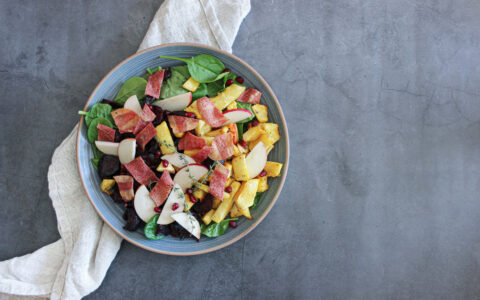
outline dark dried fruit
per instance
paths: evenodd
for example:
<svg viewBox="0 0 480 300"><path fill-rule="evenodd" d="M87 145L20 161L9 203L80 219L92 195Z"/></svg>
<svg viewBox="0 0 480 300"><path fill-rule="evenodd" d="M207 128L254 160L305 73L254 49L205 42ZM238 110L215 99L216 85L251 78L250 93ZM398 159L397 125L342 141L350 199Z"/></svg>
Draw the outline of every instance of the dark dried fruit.
<svg viewBox="0 0 480 300"><path fill-rule="evenodd" d="M127 208L125 212L125 214L127 222L125 226L124 225L124 229L130 231L134 231L140 226L141 222L141 220L136 213L135 209L133 208Z"/></svg>
<svg viewBox="0 0 480 300"><path fill-rule="evenodd" d="M150 105L157 99L151 96L146 96L145 99L145 103L146 105Z"/></svg>
<svg viewBox="0 0 480 300"><path fill-rule="evenodd" d="M235 228L237 227L237 225L236 221L230 221L229 223L230 227Z"/></svg>
<svg viewBox="0 0 480 300"><path fill-rule="evenodd" d="M123 202L123 198L122 198L118 188L118 186L115 186L113 194L111 196L114 202L118 203L122 203Z"/></svg>
<svg viewBox="0 0 480 300"><path fill-rule="evenodd" d="M165 69L163 80L164 81L168 80L171 76L171 69L168 67L166 68Z"/></svg>
<svg viewBox="0 0 480 300"><path fill-rule="evenodd" d="M241 84L243 84L244 80L243 78L239 76L239 77L236 78L236 81Z"/></svg>
<svg viewBox="0 0 480 300"><path fill-rule="evenodd" d="M122 106L118 104L111 100L106 99L102 99L101 103L106 104L107 104L111 105L113 109L121 108Z"/></svg>
<svg viewBox="0 0 480 300"><path fill-rule="evenodd" d="M225 188L225 192L230 193L232 192L232 188L233 187L229 186Z"/></svg>
<svg viewBox="0 0 480 300"><path fill-rule="evenodd" d="M166 236L170 234L170 230L169 225L158 225L157 234L158 235L164 235Z"/></svg>
<svg viewBox="0 0 480 300"><path fill-rule="evenodd" d="M129 132L124 132L126 133L121 133L120 136L120 141L128 138L134 138L135 140L135 136L134 134Z"/></svg>
<svg viewBox="0 0 480 300"><path fill-rule="evenodd" d="M110 178L114 175L120 171L120 162L118 158L118 157L110 155L105 155L100 158L98 165L98 172L99 176L103 179L108 178Z"/></svg>
<svg viewBox="0 0 480 300"><path fill-rule="evenodd" d="M211 194L207 194L203 200L192 207L193 211L202 217L213 208L213 202L214 198Z"/></svg>

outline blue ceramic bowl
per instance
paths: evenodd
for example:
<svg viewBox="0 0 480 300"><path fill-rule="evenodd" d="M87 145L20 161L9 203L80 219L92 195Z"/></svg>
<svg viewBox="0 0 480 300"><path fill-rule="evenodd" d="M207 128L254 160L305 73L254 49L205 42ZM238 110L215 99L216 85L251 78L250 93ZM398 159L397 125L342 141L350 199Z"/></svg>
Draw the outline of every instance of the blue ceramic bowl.
<svg viewBox="0 0 480 300"><path fill-rule="evenodd" d="M123 82L134 76L144 76L146 68L163 67L178 65L178 61L161 59L158 56L191 57L200 54L209 54L217 57L231 70L245 79L244 84L248 87L254 87L262 92L262 103L268 105L269 111L269 121L279 124L279 130L282 138L275 146L269 155L269 160L283 163L282 176L275 178L269 178L269 190L263 193L261 201L251 212L253 219L239 218L238 225L235 229L229 228L222 236L215 238L202 237L199 243L191 239L181 240L167 236L163 239L156 241L148 240L141 231L131 232L123 229L125 222L122 217L124 208L113 202L111 198L100 190L99 185L101 181L96 171L90 162L93 157L91 146L87 138L87 128L83 124L83 116L80 122L77 140L77 160L80 176L87 194L92 204L100 216L115 232L128 241L142 248L159 253L173 255L194 255L210 252L226 246L242 238L259 224L272 208L279 195L285 180L288 168L289 148L287 125L278 100L269 86L261 76L251 67L240 59L226 52L204 45L184 43L168 44L147 49L137 53L124 60L105 76L92 93L84 109L86 110L104 98L113 99Z"/></svg>

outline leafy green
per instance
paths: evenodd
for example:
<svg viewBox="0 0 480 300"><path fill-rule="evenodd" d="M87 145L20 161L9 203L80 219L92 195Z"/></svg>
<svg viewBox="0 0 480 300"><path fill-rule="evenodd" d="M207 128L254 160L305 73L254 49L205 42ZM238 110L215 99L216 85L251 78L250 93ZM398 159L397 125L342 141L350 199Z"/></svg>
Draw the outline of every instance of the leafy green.
<svg viewBox="0 0 480 300"><path fill-rule="evenodd" d="M187 64L189 72L193 78L197 81L201 83L206 83L215 81L219 79L218 77L222 72L225 68L224 64L218 59L216 57L204 54L200 54L189 59L187 58L183 58L167 56L160 56L160 58L164 58L177 60L185 62Z"/></svg>
<svg viewBox="0 0 480 300"><path fill-rule="evenodd" d="M207 83L207 94L211 97L215 97L216 95L224 90L226 86L226 82L230 79L234 80L237 76L233 73L229 72L226 72L219 75L217 80L213 82Z"/></svg>
<svg viewBox="0 0 480 300"><path fill-rule="evenodd" d="M164 82L162 86L160 98L164 99L167 98L182 94L187 93L187 90L183 89L183 85L185 81L187 81L190 76L188 70L188 68L185 64L181 66L171 67L171 77L165 82Z"/></svg>
<svg viewBox="0 0 480 300"><path fill-rule="evenodd" d="M112 107L108 104L100 103L96 103L88 112L80 111L78 113L85 116L85 121L88 128L92 120L98 117L102 117L107 119L111 121L113 124L113 118L111 115Z"/></svg>
<svg viewBox="0 0 480 300"><path fill-rule="evenodd" d="M209 237L217 237L224 234L224 233L228 227L230 221L236 221L239 219L237 218L232 218L230 219L225 219L219 223L211 223L210 225L206 226L206 225L202 223L201 228L201 233Z"/></svg>
<svg viewBox="0 0 480 300"><path fill-rule="evenodd" d="M162 70L162 68L163 67L159 66L153 69L147 68L146 69L146 75L144 77L147 81L149 77L155 73Z"/></svg>
<svg viewBox="0 0 480 300"><path fill-rule="evenodd" d="M92 158L91 161L96 171L97 169L98 171L98 165L100 158Z"/></svg>
<svg viewBox="0 0 480 300"><path fill-rule="evenodd" d="M244 109L248 110L252 113L251 117L248 118L241 121L237 122L237 124L242 123L247 123L254 119L255 117L255 115L252 109L252 104L249 103L237 102L237 108L240 109Z"/></svg>
<svg viewBox="0 0 480 300"><path fill-rule="evenodd" d="M244 125L246 124L242 123L236 123L238 135L238 140L241 141L243 137L243 134L245 130L244 127L245 129Z"/></svg>
<svg viewBox="0 0 480 300"><path fill-rule="evenodd" d="M145 91L147 82L144 78L138 77L131 77L123 84L113 101L123 106L125 102L130 96L136 94L139 100L145 98Z"/></svg>
<svg viewBox="0 0 480 300"><path fill-rule="evenodd" d="M250 208L251 209L255 208L261 199L261 197L262 193L257 193L254 199L254 203L253 204Z"/></svg>
<svg viewBox="0 0 480 300"><path fill-rule="evenodd" d="M196 90L196 91L192 93L192 96L193 100L196 100L200 98L205 97L208 93L207 84L203 83L200 83L200 84Z"/></svg>
<svg viewBox="0 0 480 300"><path fill-rule="evenodd" d="M106 118L101 117L97 117L91 121L89 126L88 127L87 135L88 139L92 144L96 141L98 137L98 133L97 126L99 123L109 127L113 129L113 124Z"/></svg>
<svg viewBox="0 0 480 300"><path fill-rule="evenodd" d="M160 215L158 214L157 214L153 216L146 224L144 228L144 233L147 238L151 240L159 240L164 238L164 235L158 236L156 235L158 227L157 222L158 219Z"/></svg>

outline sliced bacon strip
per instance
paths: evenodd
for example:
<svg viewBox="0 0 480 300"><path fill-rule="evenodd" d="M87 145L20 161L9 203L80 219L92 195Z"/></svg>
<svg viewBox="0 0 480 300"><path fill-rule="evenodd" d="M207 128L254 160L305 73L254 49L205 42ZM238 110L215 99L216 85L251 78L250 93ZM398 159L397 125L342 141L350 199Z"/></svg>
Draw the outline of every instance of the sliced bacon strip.
<svg viewBox="0 0 480 300"><path fill-rule="evenodd" d="M152 190L149 194L151 198L155 203L158 206L162 205L166 200L167 199L170 192L174 185L174 183L168 171L164 171L161 177Z"/></svg>
<svg viewBox="0 0 480 300"><path fill-rule="evenodd" d="M133 132L134 134L135 135L136 135L150 123L148 122L146 122L140 118L137 123L135 128Z"/></svg>
<svg viewBox="0 0 480 300"><path fill-rule="evenodd" d="M223 134L215 137L212 143L213 152L208 156L213 160L224 160L230 158L234 153L234 145L232 135L229 133L225 133Z"/></svg>
<svg viewBox="0 0 480 300"><path fill-rule="evenodd" d="M193 155L191 157L198 163L202 163L210 154L213 151L213 147L209 146L204 146L202 149Z"/></svg>
<svg viewBox="0 0 480 300"><path fill-rule="evenodd" d="M163 68L162 70L155 73L148 78L145 94L155 98L158 99L160 95L160 91L162 86L164 74L165 70Z"/></svg>
<svg viewBox="0 0 480 300"><path fill-rule="evenodd" d="M189 132L187 132L180 140L178 144L178 150L189 150L202 149L206 144L206 142L204 138L198 137Z"/></svg>
<svg viewBox="0 0 480 300"><path fill-rule="evenodd" d="M260 102L261 97L262 93L255 89L251 88L243 92L237 100L239 102L249 103L254 104L259 104Z"/></svg>
<svg viewBox="0 0 480 300"><path fill-rule="evenodd" d="M120 132L120 133L129 132L133 132L139 119L139 116L134 111L124 108L120 108L111 112L112 118L113 116L114 121Z"/></svg>
<svg viewBox="0 0 480 300"><path fill-rule="evenodd" d="M145 149L145 145L152 139L156 136L156 132L155 128L151 122L150 122L136 135L136 139L137 143L141 148L143 150Z"/></svg>
<svg viewBox="0 0 480 300"><path fill-rule="evenodd" d="M151 110L149 106L145 104L141 113L140 118L142 120L146 122L152 122L156 117L155 113Z"/></svg>
<svg viewBox="0 0 480 300"><path fill-rule="evenodd" d="M212 175L212 176L209 187L209 193L215 197L221 200L223 200L225 185L229 175L230 170L225 167L225 166L221 164L217 164Z"/></svg>
<svg viewBox="0 0 480 300"><path fill-rule="evenodd" d="M100 123L97 124L98 136L98 140L101 141L114 142L115 140L115 130L111 128Z"/></svg>
<svg viewBox="0 0 480 300"><path fill-rule="evenodd" d="M120 194L122 198L125 202L128 202L134 199L134 192L133 188L134 180L132 176L126 175L120 175L118 176L114 176L114 180L115 180L118 186Z"/></svg>
<svg viewBox="0 0 480 300"><path fill-rule="evenodd" d="M220 110L215 106L213 102L208 99L208 97L204 97L202 98L201 98L196 101L198 110L204 121L212 127L216 128L222 126L226 121L227 123L227 118L225 118Z"/></svg>
<svg viewBox="0 0 480 300"><path fill-rule="evenodd" d="M170 115L168 116L168 120L170 127L171 127L174 134L182 133L188 131L195 129L198 125L199 121L198 119L191 118L175 115Z"/></svg>
<svg viewBox="0 0 480 300"><path fill-rule="evenodd" d="M146 185L150 184L151 181L158 181L158 179L154 172L147 166L143 159L139 156L129 163L124 165L127 169L128 171L135 179L137 181L141 184Z"/></svg>

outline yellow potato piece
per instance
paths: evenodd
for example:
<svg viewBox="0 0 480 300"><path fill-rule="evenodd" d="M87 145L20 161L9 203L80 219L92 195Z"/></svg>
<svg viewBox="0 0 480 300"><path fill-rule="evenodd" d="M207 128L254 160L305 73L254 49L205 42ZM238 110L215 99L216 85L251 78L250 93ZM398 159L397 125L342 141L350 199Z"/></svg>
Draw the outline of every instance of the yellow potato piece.
<svg viewBox="0 0 480 300"><path fill-rule="evenodd" d="M191 207L196 203L191 202L190 199L189 195L185 193L185 200L184 211L187 211L191 209Z"/></svg>
<svg viewBox="0 0 480 300"><path fill-rule="evenodd" d="M248 208L253 205L255 196L258 189L259 181L258 179L253 179L243 182L240 189L234 197L235 198L235 202L240 211L242 209Z"/></svg>
<svg viewBox="0 0 480 300"><path fill-rule="evenodd" d="M260 193L265 191L268 190L269 186L268 185L268 180L267 176L260 177L260 176L256 178L259 179L259 183L257 191L257 193Z"/></svg>
<svg viewBox="0 0 480 300"><path fill-rule="evenodd" d="M192 156L201 150L198 149L194 149L192 150L184 150L184 154L190 156Z"/></svg>
<svg viewBox="0 0 480 300"><path fill-rule="evenodd" d="M242 155L234 157L232 160L232 164L234 176L236 180L241 181L246 181L249 179L248 174L245 156L243 153Z"/></svg>
<svg viewBox="0 0 480 300"><path fill-rule="evenodd" d="M217 198L214 198L213 202L213 206L211 206L215 209L217 209L222 202L223 201Z"/></svg>
<svg viewBox="0 0 480 300"><path fill-rule="evenodd" d="M252 218L250 212L249 208L244 208L246 209L239 209L239 212L244 216L249 219L253 219L253 216Z"/></svg>
<svg viewBox="0 0 480 300"><path fill-rule="evenodd" d="M223 110L230 104L234 101L244 92L245 88L246 87L239 85L235 84L229 85L231 86L226 87L224 91L220 93L216 96L210 99L218 109L222 111Z"/></svg>
<svg viewBox="0 0 480 300"><path fill-rule="evenodd" d="M230 217L232 218L236 218L242 215L242 213L240 212L235 204L234 203L230 211Z"/></svg>
<svg viewBox="0 0 480 300"><path fill-rule="evenodd" d="M206 123L205 121L201 120L200 119L198 125L195 129L195 131L196 135L200 136L204 135L212 130L211 126Z"/></svg>
<svg viewBox="0 0 480 300"><path fill-rule="evenodd" d="M252 109L258 121L262 123L268 122L268 109L266 105L256 104L252 106Z"/></svg>
<svg viewBox="0 0 480 300"><path fill-rule="evenodd" d="M264 169L267 173L267 176L270 177L276 177L280 176L281 170L283 166L283 164L282 163L267 161L265 166Z"/></svg>
<svg viewBox="0 0 480 300"><path fill-rule="evenodd" d="M183 86L182 87L187 90L191 92L195 92L200 84L200 83L191 77L183 84Z"/></svg>
<svg viewBox="0 0 480 300"><path fill-rule="evenodd" d="M160 145L160 149L163 155L164 154L169 154L174 153L176 152L176 148L174 144L173 140L167 125L165 121L162 122L162 123L155 128L157 133L156 136Z"/></svg>
<svg viewBox="0 0 480 300"><path fill-rule="evenodd" d="M254 126L247 130L243 135L242 139L246 142L250 142L256 140L262 135L268 134L267 133L267 132L259 127L260 126Z"/></svg>
<svg viewBox="0 0 480 300"><path fill-rule="evenodd" d="M229 198L225 198L217 208L213 216L212 215L212 220L217 223L221 222L227 215L230 211L234 203L234 197L227 197ZM237 192L241 185L240 183L235 181L231 184L232 190L231 195L235 195L236 191Z"/></svg>
<svg viewBox="0 0 480 300"><path fill-rule="evenodd" d="M209 225L211 223L213 214L216 212L214 211L216 210L212 209L206 213L202 218L202 221L207 225Z"/></svg>
<svg viewBox="0 0 480 300"><path fill-rule="evenodd" d="M110 195L112 194L111 190L114 188L115 184L116 183L114 179L103 179L100 185L101 192L102 191L106 193L106 194Z"/></svg>
<svg viewBox="0 0 480 300"><path fill-rule="evenodd" d="M262 135L257 139L254 141L248 143L248 145L251 151L259 142L263 142L263 143L267 148L275 143L275 141L267 134L263 134L265 135Z"/></svg>
<svg viewBox="0 0 480 300"><path fill-rule="evenodd" d="M191 104L191 105L184 109L184 111L194 113L197 119L203 120L202 119L202 117L199 111L197 106L197 102L196 101Z"/></svg>

